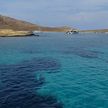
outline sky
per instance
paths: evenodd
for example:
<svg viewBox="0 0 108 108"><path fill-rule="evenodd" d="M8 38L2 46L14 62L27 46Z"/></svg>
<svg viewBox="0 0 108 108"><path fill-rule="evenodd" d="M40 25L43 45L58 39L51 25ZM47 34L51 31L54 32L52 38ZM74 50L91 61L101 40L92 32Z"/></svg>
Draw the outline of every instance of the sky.
<svg viewBox="0 0 108 108"><path fill-rule="evenodd" d="M108 28L108 0L0 0L0 14L12 17L19 19L24 20L37 24L45 26L68 26L80 29L95 29Z"/></svg>

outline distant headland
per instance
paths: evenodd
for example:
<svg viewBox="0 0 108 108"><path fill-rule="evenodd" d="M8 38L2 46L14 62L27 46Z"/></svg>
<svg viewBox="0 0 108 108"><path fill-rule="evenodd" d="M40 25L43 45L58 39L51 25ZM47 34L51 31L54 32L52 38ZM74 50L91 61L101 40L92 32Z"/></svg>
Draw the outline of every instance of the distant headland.
<svg viewBox="0 0 108 108"><path fill-rule="evenodd" d="M37 31L48 32L66 32L70 30L71 30L71 28L66 26L62 27L46 27L35 24L33 24L29 22L24 21L15 19L10 17L0 15L0 36L26 36L31 35L33 31Z"/></svg>
<svg viewBox="0 0 108 108"><path fill-rule="evenodd" d="M46 27L35 24L32 24L32 23L20 20L5 16L1 15L0 16L0 36L4 37L15 36L26 36L33 35L33 31L49 32L62 32L71 33L69 32L74 33L84 32L82 33L89 32L97 33L102 32L100 33L107 32L108 34L108 29L92 30L80 30L66 26L60 27Z"/></svg>

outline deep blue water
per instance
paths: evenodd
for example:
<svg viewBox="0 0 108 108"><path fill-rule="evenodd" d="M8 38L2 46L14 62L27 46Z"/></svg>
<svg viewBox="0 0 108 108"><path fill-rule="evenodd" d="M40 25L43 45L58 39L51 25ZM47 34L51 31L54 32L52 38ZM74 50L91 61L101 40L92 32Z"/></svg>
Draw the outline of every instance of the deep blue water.
<svg viewBox="0 0 108 108"><path fill-rule="evenodd" d="M0 40L0 108L108 108L108 34L87 34L67 35L63 33L44 33L37 37L10 37L5 38L1 37Z"/></svg>

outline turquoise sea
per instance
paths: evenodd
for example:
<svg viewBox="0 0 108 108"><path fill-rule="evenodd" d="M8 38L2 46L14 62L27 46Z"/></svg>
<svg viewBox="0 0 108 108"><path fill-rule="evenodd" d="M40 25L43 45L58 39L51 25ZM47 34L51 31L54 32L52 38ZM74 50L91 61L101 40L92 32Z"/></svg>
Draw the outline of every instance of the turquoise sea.
<svg viewBox="0 0 108 108"><path fill-rule="evenodd" d="M43 33L38 37L34 37L36 36L30 37L0 37L0 108L108 108L108 34L77 34L67 35L64 33Z"/></svg>

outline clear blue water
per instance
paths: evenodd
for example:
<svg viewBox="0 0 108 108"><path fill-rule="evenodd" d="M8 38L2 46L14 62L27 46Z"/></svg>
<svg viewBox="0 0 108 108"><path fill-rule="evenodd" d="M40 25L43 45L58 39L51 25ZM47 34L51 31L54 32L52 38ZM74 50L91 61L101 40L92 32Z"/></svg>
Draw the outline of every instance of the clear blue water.
<svg viewBox="0 0 108 108"><path fill-rule="evenodd" d="M108 108L108 34L88 34L66 35L63 33L44 33L37 37L22 37L0 38L0 108Z"/></svg>

